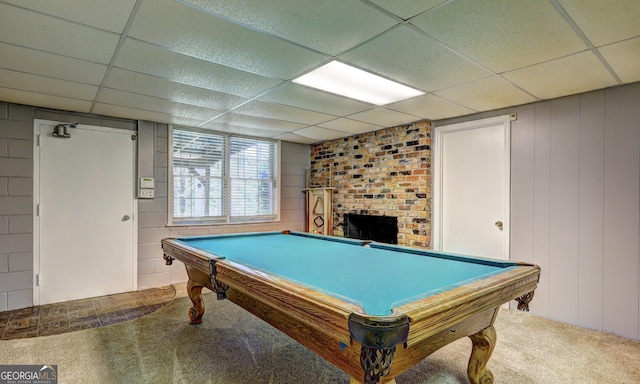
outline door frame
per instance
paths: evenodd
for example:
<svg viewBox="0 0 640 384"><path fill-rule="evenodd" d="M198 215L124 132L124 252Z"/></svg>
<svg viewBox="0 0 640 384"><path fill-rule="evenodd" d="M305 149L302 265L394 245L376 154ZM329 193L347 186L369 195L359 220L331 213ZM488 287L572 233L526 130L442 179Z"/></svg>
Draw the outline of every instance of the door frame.
<svg viewBox="0 0 640 384"><path fill-rule="evenodd" d="M434 127L434 144L432 153L433 177L432 224L432 245L434 250L440 251L442 246L443 200L443 183L442 179L443 175L443 139L446 134L460 131L484 128L490 126L503 125L504 129L504 140L505 146L504 150L505 162L505 186L503 206L505 214L503 221L504 224L503 229L504 233L503 246L503 254L507 256L507 260L511 258L510 251L510 189L511 127L511 122L514 118L514 115L503 115L495 117L487 118Z"/></svg>
<svg viewBox="0 0 640 384"><path fill-rule="evenodd" d="M71 124L67 122L38 119L34 119L33 139L33 257L32 294L33 306L40 306L40 289L38 278L40 271L40 222L39 218L40 192L40 154L39 145L40 125L49 125L54 126L58 124ZM138 208L138 200L135 194L135 183L137 151L137 143L135 144L133 157L135 163L131 165L134 173L133 187L131 193L133 216L132 261L132 289L137 292L138 284L138 226L137 222ZM137 132L129 130L116 128L96 126L85 124L76 124L81 127L84 126L91 127L92 129L106 132L121 132L130 133L137 136Z"/></svg>

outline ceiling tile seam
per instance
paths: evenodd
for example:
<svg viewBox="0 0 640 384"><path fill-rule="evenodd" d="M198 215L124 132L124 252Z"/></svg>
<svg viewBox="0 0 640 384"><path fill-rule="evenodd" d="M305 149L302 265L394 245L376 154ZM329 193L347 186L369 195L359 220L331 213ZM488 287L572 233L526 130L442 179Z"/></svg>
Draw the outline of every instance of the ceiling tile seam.
<svg viewBox="0 0 640 384"><path fill-rule="evenodd" d="M182 81L177 80L140 71L114 65L113 68L139 75L165 81L172 83L186 86L199 89L206 91L219 93L226 94L245 99L249 98L250 96L236 94L227 91L223 91L219 89L207 88L197 85L192 84ZM118 90L125 91L117 88L105 86L105 88ZM153 95L149 95L142 94L140 95L151 96Z"/></svg>
<svg viewBox="0 0 640 384"><path fill-rule="evenodd" d="M342 134L346 134L353 135L353 134L349 132L336 129L321 127L314 125L309 125L309 126L297 129L288 133L293 133L301 136L317 140L319 140L305 135L304 135L300 133L295 133L297 132L306 129L310 128L314 128L335 132Z"/></svg>
<svg viewBox="0 0 640 384"><path fill-rule="evenodd" d="M68 55L62 54L58 52L44 50L26 46L16 44L5 41L0 40L0 43L21 49L33 51L35 52L48 54L64 58L80 61L87 63L99 65L105 67L107 66L107 64L100 62L88 60ZM99 84L94 84L97 85Z"/></svg>
<svg viewBox="0 0 640 384"><path fill-rule="evenodd" d="M360 0L362 3L396 20L400 23L402 23L406 22L406 20L397 15L383 7L368 0Z"/></svg>
<svg viewBox="0 0 640 384"><path fill-rule="evenodd" d="M397 24L366 40L350 48L335 55L317 50L282 37L256 28L238 21L221 15L214 12L180 0L175 0L184 5L195 9L199 11L227 21L240 26L269 37L278 39L318 54L329 57L318 65L308 69L294 76L296 78L308 73L334 60L340 60L339 56L343 55L369 42L398 27L407 23L403 19L376 5L370 3L365 0L361 0L364 4L372 5L379 10L383 10L386 15L395 19ZM378 76L385 77L384 75L377 74ZM359 69L367 70L364 67ZM388 79L397 82L395 79ZM228 66L223 64L215 62L218 64ZM261 74L256 74L267 77ZM166 47L161 48L170 49Z"/></svg>
<svg viewBox="0 0 640 384"><path fill-rule="evenodd" d="M446 89L456 87L464 84L468 84L488 77L495 76L500 78L529 96L538 101L541 99L534 95L505 77L500 73L498 73L468 57L452 47L413 24L408 23L409 26L421 34L433 40L439 45L454 54L462 58L472 64L488 72L490 75L469 81L457 84L451 87L447 87L429 92L434 93L442 91Z"/></svg>
<svg viewBox="0 0 640 384"><path fill-rule="evenodd" d="M116 60L124 43L126 40L130 29L143 1L144 0L136 0L136 1L123 31L120 35L120 37L109 64L108 65L104 76L96 94L95 98L92 103L89 112L93 112L96 105L101 94L107 79L109 76L114 66Z"/></svg>
<svg viewBox="0 0 640 384"><path fill-rule="evenodd" d="M38 73L28 72L0 66L0 70L10 71L11 72L34 76L42 78L71 83L83 85L97 87L100 85L93 83L88 83L80 81L70 80L59 77L56 77L45 75Z"/></svg>
<svg viewBox="0 0 640 384"><path fill-rule="evenodd" d="M213 64L254 75L269 79L277 80L282 81L286 81L287 79L267 75L253 71L249 71L245 69L234 67L227 64L212 60L212 59L199 56L170 47L159 44L138 38L129 36L128 37L129 40L149 45L154 47L190 58L207 62ZM131 71L130 69L115 66L119 68Z"/></svg>
<svg viewBox="0 0 640 384"><path fill-rule="evenodd" d="M383 7L371 2L370 0L360 0L363 2L373 7L390 16L395 18L400 21L404 23L408 23L412 20L428 12L433 11L456 0L449 0L445 1L430 8L418 13L412 16L407 19L404 19Z"/></svg>
<svg viewBox="0 0 640 384"><path fill-rule="evenodd" d="M613 77L619 86L624 83L623 82L599 51L588 38L575 22L566 10L562 6L557 0L549 0L552 5L565 21L573 30L588 48L598 59L601 63Z"/></svg>
<svg viewBox="0 0 640 384"><path fill-rule="evenodd" d="M179 118L185 118L195 120L203 120L199 119L189 116L183 116L179 114L175 114L175 112L171 112L171 113L148 109L126 105L115 104L109 102L101 101L97 103L98 104L121 108L125 108L137 111L153 113L165 115L170 118L176 117ZM88 113L93 113L92 111Z"/></svg>
<svg viewBox="0 0 640 384"><path fill-rule="evenodd" d="M329 123L343 119L346 120L350 120L354 122L360 123L364 122L347 117L352 115L346 115L344 116L339 116L334 119L312 125L314 127L316 127L324 129L334 129L320 126L319 124L325 124ZM365 123L368 124L379 127L382 129L384 127L377 124L366 122L363 123ZM335 129L333 130L340 131L342 130ZM365 112L370 110L365 110L367 111L362 111ZM363 112L359 112L357 113L361 113ZM399 112L401 111L396 111ZM345 132L348 133L350 132Z"/></svg>
<svg viewBox="0 0 640 384"><path fill-rule="evenodd" d="M206 9L193 4L187 3L182 0L174 0L183 5L194 9L198 11L215 17L229 22L239 26L253 31L262 35L270 37L296 46L317 54L325 56L331 56L330 54L325 52L319 51L315 49L290 40L280 36L258 29L255 27L227 17Z"/></svg>
<svg viewBox="0 0 640 384"><path fill-rule="evenodd" d="M20 9L28 12L37 14L55 19L64 21L69 23L99 31L108 33L112 35L118 35L118 33L110 30L100 28L93 25L87 24L70 19L48 13L38 10L25 7L20 5L9 3L3 2L5 1L0 1L0 3L11 7Z"/></svg>
<svg viewBox="0 0 640 384"><path fill-rule="evenodd" d="M458 106L461 107L468 109L472 111L471 113L478 113L482 112L482 111L467 105L462 104L459 102L455 100L453 100L445 96L434 92L433 96L440 98ZM446 88L442 89L444 90L449 89L458 86L458 85ZM468 83L464 83L462 84L466 84Z"/></svg>
<svg viewBox="0 0 640 384"><path fill-rule="evenodd" d="M15 88L4 86L0 86L0 89L4 89L21 92L39 95L49 96L63 99L68 100L78 101L85 102L89 102L93 101L89 99L80 99L75 97L65 96L50 93L46 93L39 91L32 91L26 90L23 88Z"/></svg>
<svg viewBox="0 0 640 384"><path fill-rule="evenodd" d="M136 96L147 97L152 98L171 103L188 106L193 106L195 107L208 109L218 111L224 111L224 108L215 108L208 106L199 104L195 104L190 102L184 102L173 100L163 97L158 96L154 94L149 94L141 93L134 91L130 91L112 87L106 85L103 89L119 92L121 92Z"/></svg>
<svg viewBox="0 0 640 384"><path fill-rule="evenodd" d="M254 101L263 96L280 88L290 81L282 81L282 82L273 87L272 87L261 93L255 96L249 98L243 102L231 108L226 110L219 114L197 125L197 127L201 127L206 124L210 123L217 119L238 109L248 104L249 103Z"/></svg>

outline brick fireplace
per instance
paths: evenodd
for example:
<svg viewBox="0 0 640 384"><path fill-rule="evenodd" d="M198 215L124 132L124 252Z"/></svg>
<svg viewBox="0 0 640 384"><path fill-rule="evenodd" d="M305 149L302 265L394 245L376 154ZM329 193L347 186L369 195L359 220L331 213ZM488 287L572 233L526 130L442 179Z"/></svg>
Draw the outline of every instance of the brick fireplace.
<svg viewBox="0 0 640 384"><path fill-rule="evenodd" d="M397 217L398 234L397 242L401 245L431 248L431 129L429 120L414 123L314 144L311 149L310 187L321 187L333 185L333 234L339 236L344 236L344 214L387 216Z"/></svg>

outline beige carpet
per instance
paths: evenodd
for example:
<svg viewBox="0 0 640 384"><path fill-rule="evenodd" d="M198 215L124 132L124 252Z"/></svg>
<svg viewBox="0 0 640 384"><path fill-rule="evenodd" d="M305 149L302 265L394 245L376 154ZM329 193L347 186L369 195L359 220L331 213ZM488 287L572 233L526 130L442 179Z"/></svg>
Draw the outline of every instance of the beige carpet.
<svg viewBox="0 0 640 384"><path fill-rule="evenodd" d="M227 301L216 301L214 295L206 294L205 299L207 310L202 325L190 326L187 320L188 298L181 297L151 315L122 324L59 335L25 339L0 341L0 364L58 364L59 383L166 383L275 384L279 383L310 384L348 383L348 376L270 326ZM497 383L640 383L640 343L605 333L587 330L547 320L525 313L502 310L497 320L498 344L489 364ZM438 351L397 379L397 384L468 383L465 372L471 344L467 337Z"/></svg>

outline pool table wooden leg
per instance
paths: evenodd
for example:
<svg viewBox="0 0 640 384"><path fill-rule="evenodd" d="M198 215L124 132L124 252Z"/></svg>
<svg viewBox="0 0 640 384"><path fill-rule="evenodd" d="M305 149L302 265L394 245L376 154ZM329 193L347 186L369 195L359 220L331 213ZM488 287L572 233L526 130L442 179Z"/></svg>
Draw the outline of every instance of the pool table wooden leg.
<svg viewBox="0 0 640 384"><path fill-rule="evenodd" d="M475 334L468 337L472 340L473 347L467 371L469 380L474 384L491 384L494 382L492 373L486 366L489 359L495 347L496 337L496 332L494 326L490 324L490 326Z"/></svg>
<svg viewBox="0 0 640 384"><path fill-rule="evenodd" d="M361 381L353 377L350 377L350 379L349 384L363 384ZM392 379L384 383L385 384L397 384L396 380L397 379L393 378Z"/></svg>
<svg viewBox="0 0 640 384"><path fill-rule="evenodd" d="M190 324L195 325L202 323L202 317L204 313L205 309L202 295L202 291L203 285L194 281L190 277L187 283L187 293L193 304L193 306L189 309L188 313L190 321Z"/></svg>

